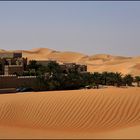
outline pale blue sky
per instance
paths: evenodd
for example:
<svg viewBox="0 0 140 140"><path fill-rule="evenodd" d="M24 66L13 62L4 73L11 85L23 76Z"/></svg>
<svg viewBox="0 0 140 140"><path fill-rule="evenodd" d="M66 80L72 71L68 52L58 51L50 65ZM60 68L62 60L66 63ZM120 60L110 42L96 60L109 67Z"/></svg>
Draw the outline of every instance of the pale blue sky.
<svg viewBox="0 0 140 140"><path fill-rule="evenodd" d="M97 2L88 2L84 1L74 2L70 1L64 2L59 1L57 2L38 2L24 2L16 2L0 2L0 49L28 49L40 47L45 47L57 50L64 51L72 51L81 52L89 55L94 54L103 53L117 55L124 55L129 56L140 55L140 2L118 2L105 2L101 1Z"/></svg>

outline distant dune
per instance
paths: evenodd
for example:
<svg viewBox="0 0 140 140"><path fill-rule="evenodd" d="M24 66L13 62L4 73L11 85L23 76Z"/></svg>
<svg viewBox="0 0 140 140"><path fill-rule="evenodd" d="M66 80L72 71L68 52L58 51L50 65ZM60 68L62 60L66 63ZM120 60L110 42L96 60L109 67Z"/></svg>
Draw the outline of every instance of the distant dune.
<svg viewBox="0 0 140 140"><path fill-rule="evenodd" d="M140 129L140 88L115 88L111 88L103 89L83 90L61 91L57 91L49 92L14 94L0 95L1 100L0 105L0 138L140 138L140 134L138 130Z"/></svg>
<svg viewBox="0 0 140 140"><path fill-rule="evenodd" d="M136 75L140 75L140 56L136 57L132 57L114 56L106 54L98 54L90 56L83 54L75 52L64 52L56 51L51 49L45 48L35 48L37 49L27 50L22 50L23 54L23 56L28 58L30 60L34 59L39 60L47 60L51 59L52 60L56 60L59 62L74 62L82 64L86 64L88 67L88 71L93 72L97 71L100 72L106 71L115 72L120 72L124 74L131 74L135 76ZM0 50L0 52L4 52L4 50ZM15 51L19 51L21 50L17 50Z"/></svg>
<svg viewBox="0 0 140 140"><path fill-rule="evenodd" d="M1 49L0 48L0 53L5 52L5 50Z"/></svg>

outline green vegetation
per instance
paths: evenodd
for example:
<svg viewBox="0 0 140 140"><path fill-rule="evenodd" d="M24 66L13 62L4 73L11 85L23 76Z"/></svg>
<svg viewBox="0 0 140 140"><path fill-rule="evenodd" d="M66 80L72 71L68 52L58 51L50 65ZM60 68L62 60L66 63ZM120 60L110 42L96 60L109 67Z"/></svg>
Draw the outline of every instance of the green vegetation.
<svg viewBox="0 0 140 140"><path fill-rule="evenodd" d="M37 65L37 61L33 60L29 61L29 64L27 66L27 70L25 71L24 72L22 76L35 76L44 75L45 74L47 70L45 66L38 64Z"/></svg>
<svg viewBox="0 0 140 140"><path fill-rule="evenodd" d="M140 87L140 76L135 76L135 82L136 82L138 87Z"/></svg>
<svg viewBox="0 0 140 140"><path fill-rule="evenodd" d="M123 81L124 84L130 86L132 86L132 84L134 80L134 78L129 74L128 74L124 76Z"/></svg>
<svg viewBox="0 0 140 140"><path fill-rule="evenodd" d="M100 85L113 86L119 87L122 86L132 86L133 81L134 82L137 82L137 85L140 86L140 76L138 76L134 78L130 75L124 75L124 77L121 73L115 72L117 73L109 72L105 72L101 73L97 72L91 73L87 72L83 73L78 72L78 71L75 66L73 69L69 69L68 71L64 71L57 62L51 61L45 66L43 66L39 64L34 60L33 60L31 61L30 61L27 67L27 71L25 71L23 75L32 76L37 76L36 90L67 90L78 89L87 87L94 88L99 88Z"/></svg>

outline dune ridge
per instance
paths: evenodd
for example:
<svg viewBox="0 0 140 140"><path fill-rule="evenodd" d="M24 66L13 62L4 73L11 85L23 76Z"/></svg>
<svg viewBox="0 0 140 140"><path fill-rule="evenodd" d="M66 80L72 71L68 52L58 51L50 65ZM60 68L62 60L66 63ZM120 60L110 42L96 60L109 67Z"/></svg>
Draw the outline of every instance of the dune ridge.
<svg viewBox="0 0 140 140"><path fill-rule="evenodd" d="M91 55L91 56L76 52L69 52L65 51L63 52L50 49L46 48L35 48L31 50L13 50L16 51L22 51L23 53L23 57L27 57L30 60L34 60L32 59L39 60L55 60L59 62L60 63L64 63L66 62L71 63L72 62L76 63L83 64L87 65L89 73L90 72L94 72L96 71L101 72L105 71L114 72L120 72L123 74L132 74L133 76L140 75L140 69L139 65L140 61L140 56L133 57L115 56L107 54L99 54ZM0 52L6 52L6 50L0 50ZM11 49L10 52L12 51Z"/></svg>

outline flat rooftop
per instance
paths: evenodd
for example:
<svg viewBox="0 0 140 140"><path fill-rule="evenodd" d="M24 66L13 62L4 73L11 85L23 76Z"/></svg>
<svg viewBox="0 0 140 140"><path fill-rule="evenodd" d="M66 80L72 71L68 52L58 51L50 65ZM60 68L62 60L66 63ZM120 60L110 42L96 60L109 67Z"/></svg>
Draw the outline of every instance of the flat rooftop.
<svg viewBox="0 0 140 140"><path fill-rule="evenodd" d="M21 58L22 56L22 52L0 52L0 58Z"/></svg>

